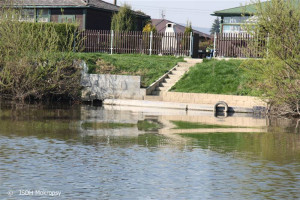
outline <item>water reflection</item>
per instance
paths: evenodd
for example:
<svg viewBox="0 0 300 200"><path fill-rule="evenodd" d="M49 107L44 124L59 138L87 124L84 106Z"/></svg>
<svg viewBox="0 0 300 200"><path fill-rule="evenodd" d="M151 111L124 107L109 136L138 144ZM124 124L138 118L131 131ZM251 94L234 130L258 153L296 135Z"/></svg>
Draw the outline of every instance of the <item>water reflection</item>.
<svg viewBox="0 0 300 200"><path fill-rule="evenodd" d="M267 119L263 117L246 114L237 114L224 118L215 118L212 113L194 112L188 112L172 110L113 107L97 108L89 106L55 107L16 109L2 106L0 113L0 199L9 199L7 194L9 190L17 191L21 189L45 189L62 191L61 199L229 199L295 199L300 198L300 139L299 128L296 121L284 119ZM174 129L173 121L182 121L231 127L222 129L188 129L182 130ZM82 126L87 123L134 124L129 127L116 126L112 128L87 128ZM138 128L138 123L147 121L158 123L164 127L158 130L152 129L147 131ZM31 199L40 198L49 199L49 197L29 197L24 198ZM18 195L10 199L21 199ZM244 128L232 128L231 126L238 126Z"/></svg>

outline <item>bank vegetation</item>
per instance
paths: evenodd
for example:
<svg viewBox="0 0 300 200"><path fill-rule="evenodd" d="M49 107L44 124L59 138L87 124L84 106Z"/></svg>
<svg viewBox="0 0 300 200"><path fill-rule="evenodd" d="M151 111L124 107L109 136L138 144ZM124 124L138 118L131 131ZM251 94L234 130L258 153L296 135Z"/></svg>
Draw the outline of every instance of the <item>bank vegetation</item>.
<svg viewBox="0 0 300 200"><path fill-rule="evenodd" d="M22 10L11 9L8 7L3 9L0 14L0 92L1 98L19 102L32 101L52 101L61 99L68 100L77 100L80 96L80 70L77 64L73 61L72 52L74 48L78 50L79 42L75 44L77 25L71 24L40 23L20 22Z"/></svg>
<svg viewBox="0 0 300 200"><path fill-rule="evenodd" d="M262 42L264 43L266 48L260 48L263 50L259 54L263 56L263 59L255 60L249 60L243 63L243 67L246 71L251 81L251 87L260 90L260 97L268 101L269 105L269 110L272 114L289 116L300 117L300 33L300 27L299 23L300 19L300 4L298 0L273 0L262 3L260 0L256 0L252 3L256 3L256 12L254 18L257 25L250 24L246 26L248 33L260 38L264 38Z"/></svg>

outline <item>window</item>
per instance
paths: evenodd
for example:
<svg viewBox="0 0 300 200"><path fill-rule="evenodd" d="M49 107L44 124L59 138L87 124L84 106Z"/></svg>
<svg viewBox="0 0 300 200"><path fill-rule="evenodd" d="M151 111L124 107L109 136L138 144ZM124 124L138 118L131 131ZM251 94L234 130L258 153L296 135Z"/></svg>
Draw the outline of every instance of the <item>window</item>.
<svg viewBox="0 0 300 200"><path fill-rule="evenodd" d="M21 21L35 22L35 10L33 9L25 9L21 10L20 22Z"/></svg>
<svg viewBox="0 0 300 200"><path fill-rule="evenodd" d="M75 23L75 18L76 20L75 15L60 15L58 21L60 23Z"/></svg>
<svg viewBox="0 0 300 200"><path fill-rule="evenodd" d="M223 25L223 33L238 33L245 32L241 26L239 25Z"/></svg>
<svg viewBox="0 0 300 200"><path fill-rule="evenodd" d="M49 15L50 17L49 13L49 9L37 9L37 22L50 22L50 18Z"/></svg>
<svg viewBox="0 0 300 200"><path fill-rule="evenodd" d="M231 17L224 17L223 22L223 23L232 24L237 23L235 24L245 23L246 23L246 22L249 18L249 16L235 16Z"/></svg>

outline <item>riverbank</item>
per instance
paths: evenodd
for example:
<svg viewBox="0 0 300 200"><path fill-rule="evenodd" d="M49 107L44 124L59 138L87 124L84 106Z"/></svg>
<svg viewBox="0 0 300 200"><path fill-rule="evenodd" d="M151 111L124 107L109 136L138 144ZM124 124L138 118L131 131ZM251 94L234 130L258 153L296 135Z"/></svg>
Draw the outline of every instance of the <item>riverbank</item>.
<svg viewBox="0 0 300 200"><path fill-rule="evenodd" d="M257 91L249 87L250 80L246 71L240 67L243 61L243 60L232 59L228 60L214 60L203 60L203 63L198 64L191 68L189 72L183 76L181 80L176 83L171 89L172 92L197 93L222 94L229 95L257 96Z"/></svg>
<svg viewBox="0 0 300 200"><path fill-rule="evenodd" d="M141 87L145 88L151 85L156 80L172 68L179 62L184 62L183 57L166 56L162 56L152 55L153 56L138 54L113 54L113 55L102 53L76 53L72 56L77 59L80 59L86 62L88 66L88 73L93 74L99 74L122 75L137 76L141 76Z"/></svg>

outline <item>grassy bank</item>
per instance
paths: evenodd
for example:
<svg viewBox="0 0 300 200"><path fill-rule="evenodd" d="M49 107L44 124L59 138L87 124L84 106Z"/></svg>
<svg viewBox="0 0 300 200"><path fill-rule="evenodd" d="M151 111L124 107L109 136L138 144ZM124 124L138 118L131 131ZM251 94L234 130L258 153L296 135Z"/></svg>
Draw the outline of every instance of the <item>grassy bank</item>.
<svg viewBox="0 0 300 200"><path fill-rule="evenodd" d="M247 95L256 96L256 91L252 90L248 85L249 83L249 79L247 74L240 66L242 62L241 60L231 60L227 61L223 60L222 61L212 60L205 60L204 63L198 64L189 71L171 90L176 92L199 93L223 94L240 95Z"/></svg>
<svg viewBox="0 0 300 200"><path fill-rule="evenodd" d="M76 53L75 57L86 61L89 67L89 73L113 74L124 75L136 75L142 77L142 87L147 87L168 71L178 63L183 61L183 58L176 58L173 56L158 56L154 55L150 56L149 55L131 54L116 54L112 55L99 53Z"/></svg>

